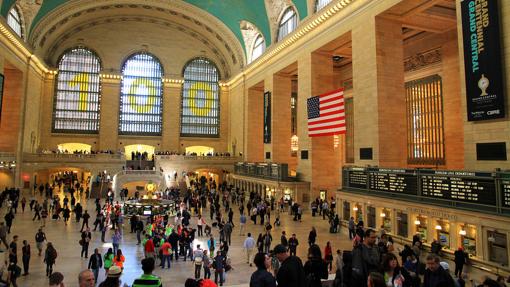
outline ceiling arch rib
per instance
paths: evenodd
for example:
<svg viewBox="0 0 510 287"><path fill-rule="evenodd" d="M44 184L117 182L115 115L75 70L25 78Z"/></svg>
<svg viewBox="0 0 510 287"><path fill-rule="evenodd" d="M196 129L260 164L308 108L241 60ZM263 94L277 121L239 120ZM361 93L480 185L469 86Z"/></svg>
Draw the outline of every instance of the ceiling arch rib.
<svg viewBox="0 0 510 287"><path fill-rule="evenodd" d="M55 55L47 55L59 38L58 34L64 34L68 31L84 25L100 25L98 19L109 18L113 23L116 18L126 17L132 19L139 18L143 23L177 27L178 30L185 30L190 35L196 38L201 42L210 45L212 53L222 55L228 69L225 76L235 74L245 66L245 60L243 47L232 32L213 16L187 3L173 4L170 8L169 1L154 0L146 1L150 5L127 4L121 4L116 1L99 1L85 0L83 1L75 1L57 8L40 20L33 27L28 41L33 46L36 53L46 59ZM155 43L159 38L154 38ZM110 5L103 5L110 2ZM169 36L170 33L163 33Z"/></svg>

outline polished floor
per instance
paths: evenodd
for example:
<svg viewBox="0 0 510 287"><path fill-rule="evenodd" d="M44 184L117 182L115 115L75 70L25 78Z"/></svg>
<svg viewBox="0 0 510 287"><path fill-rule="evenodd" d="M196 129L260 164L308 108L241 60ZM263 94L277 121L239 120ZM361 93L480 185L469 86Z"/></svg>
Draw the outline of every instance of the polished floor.
<svg viewBox="0 0 510 287"><path fill-rule="evenodd" d="M87 268L88 259L80 258L81 248L79 244L81 225L72 220L67 226L61 221L53 221L49 220L44 229L47 235L48 241L52 242L58 251L58 256L54 270L64 273L66 286L78 286L77 279L79 271ZM323 248L328 240L332 243L333 250L350 248L351 244L344 229L340 234L331 234L326 220L322 220L322 217L313 217L308 213L304 214L302 223L293 221L291 216L286 213L281 215L282 226L274 228L272 232L275 244L280 242L281 231L285 230L288 236L295 232L300 242L297 254L305 261L307 246L307 238L311 227L315 226L318 233L318 244ZM13 235L19 235L18 256L21 262L21 242L26 239L32 247L32 255L30 263L30 275L18 278L18 286L45 286L46 279L43 258L37 255L34 237L42 222L32 220L32 215L27 204L24 214L19 207L8 241L10 241ZM248 266L242 247L245 236L239 236L238 226L234 230L229 254L232 260L233 270L227 273L226 286L247 284L255 267ZM136 245L136 235L129 233L129 224L125 223L121 247L126 258L125 267L121 280L131 286L134 279L142 273L140 261L143 256L143 250L141 246ZM158 266L154 273L162 278L164 286L183 286L186 279L194 275L194 263L179 261L172 265L171 269L162 269ZM107 234L107 239L110 243L101 243L100 232L93 232L89 252L92 252L94 248L98 248L103 255L111 245L111 233ZM260 225L254 226L251 221L247 225L247 232L258 235L264 228ZM88 202L83 202L90 214L94 214L94 205L92 199ZM195 244L206 246L206 238L202 237L195 240ZM473 272L478 280L485 275L479 271ZM104 279L104 273L100 272L99 283ZM234 223L238 222L238 212L234 217ZM217 229L213 229L213 234L218 238ZM4 207L1 211L3 219L6 208ZM92 215L91 222L96 218ZM27 195L27 199L31 196Z"/></svg>

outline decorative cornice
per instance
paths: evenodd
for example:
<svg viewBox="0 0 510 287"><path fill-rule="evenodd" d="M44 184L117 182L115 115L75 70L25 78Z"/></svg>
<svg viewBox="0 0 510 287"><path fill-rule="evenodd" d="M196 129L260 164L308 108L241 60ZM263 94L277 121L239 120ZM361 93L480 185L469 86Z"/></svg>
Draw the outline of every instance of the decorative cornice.
<svg viewBox="0 0 510 287"><path fill-rule="evenodd" d="M440 48L435 49L431 50L414 55L405 59L404 62L404 71L406 72L415 71L436 63L442 62L442 56Z"/></svg>

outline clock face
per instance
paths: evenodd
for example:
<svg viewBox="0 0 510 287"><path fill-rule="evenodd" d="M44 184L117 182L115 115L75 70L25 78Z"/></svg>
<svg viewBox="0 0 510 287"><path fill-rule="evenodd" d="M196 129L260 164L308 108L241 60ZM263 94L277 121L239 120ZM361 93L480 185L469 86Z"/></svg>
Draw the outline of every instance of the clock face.
<svg viewBox="0 0 510 287"><path fill-rule="evenodd" d="M485 88L489 86L489 80L487 78L483 77L478 81L478 86L481 88Z"/></svg>

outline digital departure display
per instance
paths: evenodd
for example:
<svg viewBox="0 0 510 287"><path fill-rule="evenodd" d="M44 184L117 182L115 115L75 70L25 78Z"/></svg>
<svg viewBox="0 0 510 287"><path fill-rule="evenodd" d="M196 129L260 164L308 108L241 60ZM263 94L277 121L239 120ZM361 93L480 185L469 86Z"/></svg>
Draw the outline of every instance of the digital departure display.
<svg viewBox="0 0 510 287"><path fill-rule="evenodd" d="M402 193L406 194L415 195L417 194L417 176L415 170L397 169L381 169L369 169L369 188L370 190L386 192Z"/></svg>

